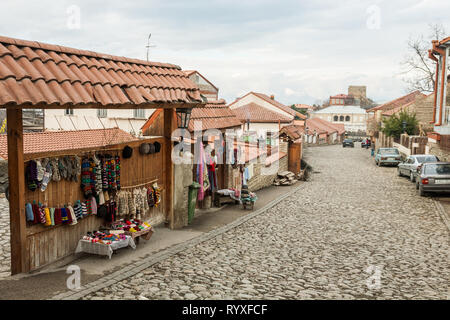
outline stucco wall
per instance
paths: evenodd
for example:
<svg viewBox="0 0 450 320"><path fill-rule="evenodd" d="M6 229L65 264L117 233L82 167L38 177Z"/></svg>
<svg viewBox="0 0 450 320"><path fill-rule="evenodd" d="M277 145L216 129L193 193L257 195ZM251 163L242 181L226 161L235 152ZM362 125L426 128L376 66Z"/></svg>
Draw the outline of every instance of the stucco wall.
<svg viewBox="0 0 450 320"><path fill-rule="evenodd" d="M181 164L174 166L174 196L173 200L174 220L174 228L181 228L188 225L188 197L189 187L193 181L193 164Z"/></svg>

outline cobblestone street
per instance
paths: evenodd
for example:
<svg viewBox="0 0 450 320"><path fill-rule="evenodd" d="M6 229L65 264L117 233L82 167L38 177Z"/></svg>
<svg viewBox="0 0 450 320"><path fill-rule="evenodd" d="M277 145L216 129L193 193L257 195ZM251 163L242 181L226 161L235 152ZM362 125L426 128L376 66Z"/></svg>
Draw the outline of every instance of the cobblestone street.
<svg viewBox="0 0 450 320"><path fill-rule="evenodd" d="M310 182L302 184L298 192L282 201L274 207L233 229L152 266L143 272L83 297L88 299L236 299L448 299L450 274L449 263L449 232L437 213L432 199L419 197L413 185L407 179L397 177L395 168L375 166L369 150L361 149L357 143L355 148L344 148L340 145L310 148L305 156L315 171ZM380 270L379 282L372 279L378 274L374 270Z"/></svg>

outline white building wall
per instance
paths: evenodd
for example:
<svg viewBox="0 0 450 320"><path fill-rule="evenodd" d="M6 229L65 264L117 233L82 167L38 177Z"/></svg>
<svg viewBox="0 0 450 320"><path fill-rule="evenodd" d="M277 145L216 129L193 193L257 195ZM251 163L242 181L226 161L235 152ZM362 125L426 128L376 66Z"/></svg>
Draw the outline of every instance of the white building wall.
<svg viewBox="0 0 450 320"><path fill-rule="evenodd" d="M52 131L55 130L75 130L98 129L111 128L118 127L127 132L138 134L140 129L155 110L156 109L145 109L144 112L145 118L133 118L133 109L107 109L107 117L97 117L97 109L73 109L73 115L66 115L64 109L48 109L44 111L44 129Z"/></svg>

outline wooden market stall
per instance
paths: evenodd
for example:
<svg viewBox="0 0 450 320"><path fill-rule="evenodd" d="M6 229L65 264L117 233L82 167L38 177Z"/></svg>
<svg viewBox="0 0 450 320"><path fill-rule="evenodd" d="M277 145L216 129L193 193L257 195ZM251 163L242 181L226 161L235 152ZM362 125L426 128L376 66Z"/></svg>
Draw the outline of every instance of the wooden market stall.
<svg viewBox="0 0 450 320"><path fill-rule="evenodd" d="M299 174L301 170L302 149L302 145L304 130L304 126L292 125L283 127L280 131L280 138L284 141L288 141L288 170L295 174Z"/></svg>
<svg viewBox="0 0 450 320"><path fill-rule="evenodd" d="M11 265L12 274L27 272L36 267L36 249L44 244L44 258L39 252L39 263L49 263L53 260L68 253L72 247L72 241L81 230L71 229L64 233L60 227L42 234L28 230L25 217L25 202L30 199L25 190L24 145L23 132L22 109L38 109L61 108L65 109L86 108L163 109L164 119L164 134L161 139L163 158L160 162L162 166L161 184L165 193L163 209L169 226L173 227L173 166L170 155L172 150L171 133L177 126L177 115L187 114L183 111L203 104L202 100L197 86L190 81L178 66L172 64L151 62L114 56L31 41L0 37L0 107L7 109L8 166L10 193ZM66 197L67 190L72 190L69 185L53 193L51 201L61 202L60 197ZM55 251L55 243L58 239L64 241L64 248ZM127 183L133 185L143 181L134 181L135 177L131 174ZM144 167L151 164L147 162L140 164Z"/></svg>

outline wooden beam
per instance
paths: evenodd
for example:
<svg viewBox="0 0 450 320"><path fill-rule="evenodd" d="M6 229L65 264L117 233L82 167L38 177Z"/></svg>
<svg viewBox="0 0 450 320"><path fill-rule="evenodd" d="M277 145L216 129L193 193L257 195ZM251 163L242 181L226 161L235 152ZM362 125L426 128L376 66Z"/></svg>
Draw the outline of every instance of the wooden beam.
<svg viewBox="0 0 450 320"><path fill-rule="evenodd" d="M61 105L53 104L55 105L41 104L24 104L19 106L14 104L6 105L1 106L7 109L59 109L160 109L189 108L204 107L205 103L204 102L198 103L148 103L139 105L133 104L104 105L98 104L89 104L67 105Z"/></svg>
<svg viewBox="0 0 450 320"><path fill-rule="evenodd" d="M177 127L175 109L164 109L164 130L165 144L164 165L165 179L166 197L165 201L166 215L166 222L168 222L169 228L174 229L174 212L173 208L174 188L174 165L172 161L171 157L173 146L173 142L171 141L171 137L172 133Z"/></svg>
<svg viewBox="0 0 450 320"><path fill-rule="evenodd" d="M23 144L23 130L22 109L7 109L7 130L8 154L9 193L10 223L11 261L11 271L12 275L29 271L28 258L26 244L26 229L25 206L25 180L24 167Z"/></svg>

